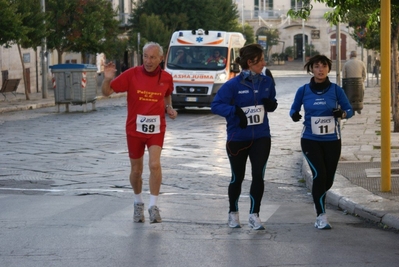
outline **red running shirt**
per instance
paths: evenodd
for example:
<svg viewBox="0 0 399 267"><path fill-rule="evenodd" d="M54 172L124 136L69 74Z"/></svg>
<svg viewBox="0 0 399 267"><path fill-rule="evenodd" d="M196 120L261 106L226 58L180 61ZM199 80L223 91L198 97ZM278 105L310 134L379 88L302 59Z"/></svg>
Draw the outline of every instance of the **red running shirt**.
<svg viewBox="0 0 399 267"><path fill-rule="evenodd" d="M126 133L131 136L137 136L141 137L147 135L136 131L136 124L137 114L144 115L159 115L161 120L160 128L161 132L165 132L166 128L165 111L165 107L164 98L172 94L173 88L173 80L170 74L160 69L160 67L152 73L156 74L156 75L146 72L143 66L138 66L127 70L112 80L110 86L116 93L127 92L127 110Z"/></svg>

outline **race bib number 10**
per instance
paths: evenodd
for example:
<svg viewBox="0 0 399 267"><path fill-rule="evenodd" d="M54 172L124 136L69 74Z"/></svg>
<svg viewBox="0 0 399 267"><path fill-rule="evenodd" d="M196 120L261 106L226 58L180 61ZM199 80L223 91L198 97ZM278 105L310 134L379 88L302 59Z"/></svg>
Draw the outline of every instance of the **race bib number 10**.
<svg viewBox="0 0 399 267"><path fill-rule="evenodd" d="M335 131L335 120L333 116L325 116L321 117L311 117L311 125L312 133L316 135L320 135L333 134Z"/></svg>
<svg viewBox="0 0 399 267"><path fill-rule="evenodd" d="M246 115L248 123L248 126L262 124L264 121L264 117L265 113L263 105L257 105L259 106L254 106L242 107L242 109Z"/></svg>
<svg viewBox="0 0 399 267"><path fill-rule="evenodd" d="M149 116L143 115L139 115L138 113L136 121L136 131L139 132L146 134L155 134L160 133L160 116L158 115Z"/></svg>

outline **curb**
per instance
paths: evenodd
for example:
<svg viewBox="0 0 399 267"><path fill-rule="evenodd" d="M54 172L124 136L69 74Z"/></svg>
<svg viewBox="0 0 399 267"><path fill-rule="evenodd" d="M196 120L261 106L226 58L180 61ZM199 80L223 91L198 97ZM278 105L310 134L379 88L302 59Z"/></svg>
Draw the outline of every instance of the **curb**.
<svg viewBox="0 0 399 267"><path fill-rule="evenodd" d="M39 103L32 103L27 100L22 100L24 101L22 105L21 103L22 101L11 101L9 107L4 107L0 108L0 114L2 113L15 111L30 110L43 108L50 107L55 107L56 105L54 97L50 99L32 100L32 102L35 101ZM100 95L96 97L96 101L101 100L108 100L106 99L125 97L127 96L127 93L119 93L117 94L115 93L109 96L104 96ZM17 103L19 104L15 104L13 107L13 103Z"/></svg>
<svg viewBox="0 0 399 267"><path fill-rule="evenodd" d="M39 103L37 104L30 104L19 106L15 106L0 108L0 114L2 113L16 111L26 110L30 110L42 108L55 106L55 103Z"/></svg>
<svg viewBox="0 0 399 267"><path fill-rule="evenodd" d="M393 201L378 196L363 188L353 184L347 179L341 175L337 174L336 173L333 186L327 193L326 202L355 216L357 216L373 222L385 225L385 226L399 230L399 214L397 211L397 203ZM312 186L312 174L305 158L303 158L302 169L302 175L306 182L307 189L311 190Z"/></svg>

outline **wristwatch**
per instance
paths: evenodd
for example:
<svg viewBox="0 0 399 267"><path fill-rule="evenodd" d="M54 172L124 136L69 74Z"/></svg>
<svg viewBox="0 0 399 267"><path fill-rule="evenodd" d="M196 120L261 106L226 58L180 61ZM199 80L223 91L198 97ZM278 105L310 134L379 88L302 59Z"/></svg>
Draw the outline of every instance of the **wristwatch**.
<svg viewBox="0 0 399 267"><path fill-rule="evenodd" d="M167 104L165 107L165 109L172 108L173 109L172 105L171 104Z"/></svg>

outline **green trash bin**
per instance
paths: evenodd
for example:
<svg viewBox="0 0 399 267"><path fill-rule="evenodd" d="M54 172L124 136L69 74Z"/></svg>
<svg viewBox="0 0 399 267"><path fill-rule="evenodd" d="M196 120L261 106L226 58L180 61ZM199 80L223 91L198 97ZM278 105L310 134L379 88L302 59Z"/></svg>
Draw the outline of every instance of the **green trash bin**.
<svg viewBox="0 0 399 267"><path fill-rule="evenodd" d="M57 64L50 67L52 74L52 85L54 90L55 102L58 106L58 113L60 110L60 105L65 103L67 113L69 110L69 104L78 105L84 105L84 112L86 112L86 107L87 103L92 103L93 110L95 110L95 103L97 95L97 69L96 65L88 64Z"/></svg>
<svg viewBox="0 0 399 267"><path fill-rule="evenodd" d="M363 82L362 78L343 78L342 81L342 87L352 107L353 111L361 111L363 108L363 101L364 95Z"/></svg>

